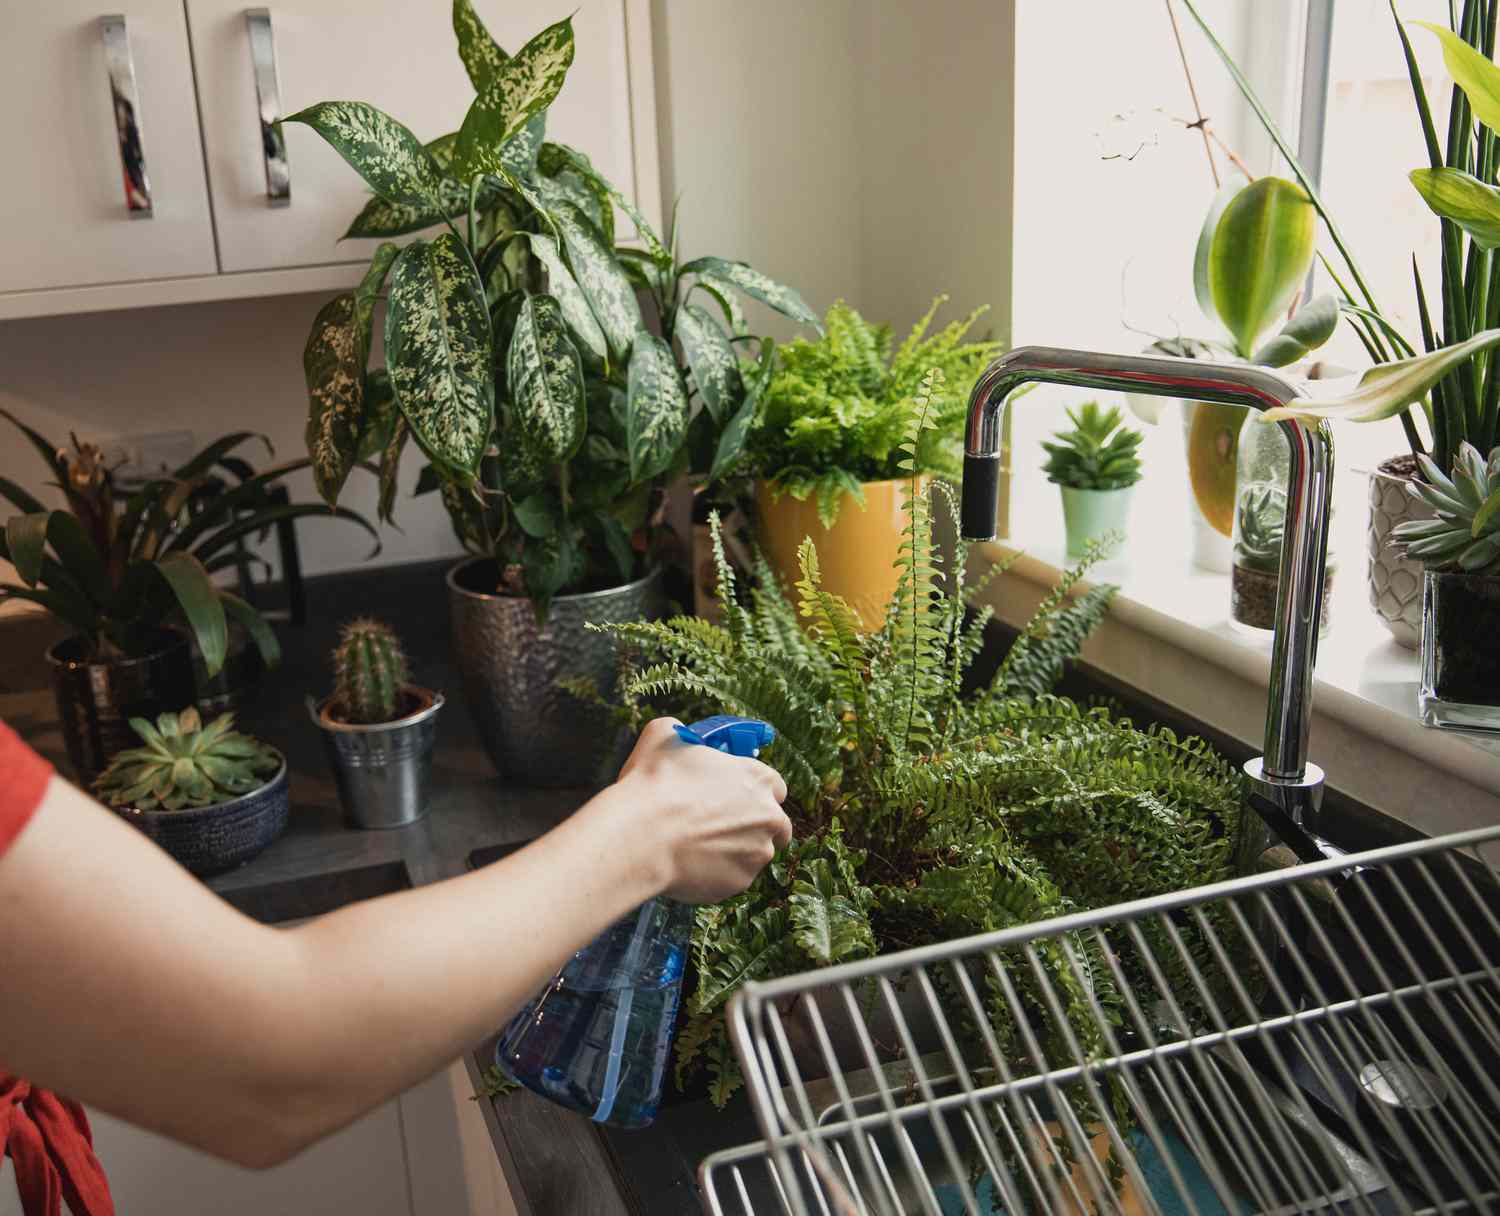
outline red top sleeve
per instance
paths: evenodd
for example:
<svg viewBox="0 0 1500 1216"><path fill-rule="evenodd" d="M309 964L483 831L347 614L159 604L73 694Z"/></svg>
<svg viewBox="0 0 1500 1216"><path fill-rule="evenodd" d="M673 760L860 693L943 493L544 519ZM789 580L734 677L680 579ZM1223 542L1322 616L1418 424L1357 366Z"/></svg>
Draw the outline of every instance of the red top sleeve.
<svg viewBox="0 0 1500 1216"><path fill-rule="evenodd" d="M39 804L53 772L51 764L24 743L8 725L0 720L0 854L4 853L23 829Z"/></svg>

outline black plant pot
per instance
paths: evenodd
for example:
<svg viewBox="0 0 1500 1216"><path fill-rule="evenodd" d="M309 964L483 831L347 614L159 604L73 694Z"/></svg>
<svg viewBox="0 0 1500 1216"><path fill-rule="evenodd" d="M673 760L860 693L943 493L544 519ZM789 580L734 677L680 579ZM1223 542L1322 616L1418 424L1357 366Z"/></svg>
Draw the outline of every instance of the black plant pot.
<svg viewBox="0 0 1500 1216"><path fill-rule="evenodd" d="M242 626L231 622L225 661L217 675L209 676L197 644L192 645L196 705L206 721L226 711L239 712L252 702L259 691L266 668L259 650Z"/></svg>
<svg viewBox="0 0 1500 1216"><path fill-rule="evenodd" d="M175 712L195 704L196 692L190 648L186 637L163 629L155 649L140 657L101 661L88 658L84 638L74 636L54 645L47 653L68 759L80 782L91 782L117 753L141 742L129 726L129 717L154 718L162 712Z"/></svg>
<svg viewBox="0 0 1500 1216"><path fill-rule="evenodd" d="M1500 732L1500 575L1474 575L1427 570L1424 575L1421 702L1422 718L1428 725Z"/></svg>
<svg viewBox="0 0 1500 1216"><path fill-rule="evenodd" d="M279 836L286 826L289 803L288 772L284 757L276 774L262 786L240 797L206 807L171 810L142 810L126 807L111 808L135 826L193 873L204 876L229 870L254 858Z"/></svg>

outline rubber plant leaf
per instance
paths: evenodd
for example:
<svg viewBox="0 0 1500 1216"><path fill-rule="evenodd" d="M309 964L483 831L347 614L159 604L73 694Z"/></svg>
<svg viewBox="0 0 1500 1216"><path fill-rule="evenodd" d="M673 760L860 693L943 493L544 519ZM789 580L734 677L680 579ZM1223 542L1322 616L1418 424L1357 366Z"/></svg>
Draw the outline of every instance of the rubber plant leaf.
<svg viewBox="0 0 1500 1216"><path fill-rule="evenodd" d="M359 336L358 309L355 292L345 292L329 300L316 316L303 355L304 374L309 396L309 410L305 438L312 465L314 483L322 499L333 507L358 455L364 420L363 405L366 349Z"/></svg>
<svg viewBox="0 0 1500 1216"><path fill-rule="evenodd" d="M1229 203L1244 189L1247 183L1236 180L1226 184L1217 191L1201 228L1195 249L1193 276L1195 296L1200 310L1208 320L1215 322L1220 321L1209 285L1209 266L1214 237L1220 220Z"/></svg>
<svg viewBox="0 0 1500 1216"><path fill-rule="evenodd" d="M510 58L502 62L474 100L459 131L453 152L453 171L462 180L508 168L503 157L505 145L551 103L561 89L575 53L571 18L566 18L542 31Z"/></svg>
<svg viewBox="0 0 1500 1216"><path fill-rule="evenodd" d="M1227 204L1217 223L1208 257L1208 286L1216 317L1232 337L1239 355L1249 358L1260 336L1284 313L1305 281L1315 255L1317 213L1304 190L1285 179L1265 177L1248 184Z"/></svg>
<svg viewBox="0 0 1500 1216"><path fill-rule="evenodd" d="M1253 354L1252 362L1269 367L1283 367L1301 360L1328 341L1336 329L1340 314L1338 298L1331 294L1326 294L1315 298L1297 310L1277 334Z"/></svg>
<svg viewBox="0 0 1500 1216"><path fill-rule="evenodd" d="M378 196L390 202L429 207L437 206L444 188L443 176L431 155L411 131L396 120L368 103L349 101L329 101L315 104L284 120L311 126L354 168Z"/></svg>
<svg viewBox="0 0 1500 1216"><path fill-rule="evenodd" d="M1449 168L1435 169L1418 169L1411 172L1409 178L1430 209L1440 217L1453 221L1482 248L1488 250L1500 247L1500 189L1487 185L1466 172Z"/></svg>
<svg viewBox="0 0 1500 1216"><path fill-rule="evenodd" d="M555 296L531 295L523 301L507 354L507 379L511 404L526 443L549 462L564 463L576 452L585 434L586 418L583 371L580 357L569 336L561 306Z"/></svg>
<svg viewBox="0 0 1500 1216"><path fill-rule="evenodd" d="M493 423L494 393L490 318L478 273L460 238L446 232L430 242L418 240L403 249L393 268L385 322L386 360L397 402L414 436L429 458L460 474L474 475L489 439Z"/></svg>
<svg viewBox="0 0 1500 1216"><path fill-rule="evenodd" d="M199 560L188 552L174 551L154 564L172 592L184 615L201 652L207 674L212 677L222 669L227 647L227 629L225 609L215 585Z"/></svg>
<svg viewBox="0 0 1500 1216"><path fill-rule="evenodd" d="M574 204L563 200L549 208L575 279L582 290L605 337L612 356L623 362L631 353L637 332L642 324L639 305L633 286L610 248L584 213Z"/></svg>
<svg viewBox="0 0 1500 1216"><path fill-rule="evenodd" d="M778 283L744 263L716 257L704 257L685 264L679 271L679 277L692 274L732 286L776 311L813 328L821 334L823 330L821 320L794 289Z"/></svg>
<svg viewBox="0 0 1500 1216"><path fill-rule="evenodd" d="M721 423L736 407L744 391L737 357L727 337L712 316L696 305L690 303L679 309L676 317L675 334L680 341L697 390L706 408L716 423Z"/></svg>
<svg viewBox="0 0 1500 1216"><path fill-rule="evenodd" d="M587 362L602 364L608 359L608 345L603 331L594 315L587 298L564 261L556 240L547 234L533 233L528 235L531 252L546 269L548 290L560 306L563 317L580 348L579 352Z"/></svg>
<svg viewBox="0 0 1500 1216"><path fill-rule="evenodd" d="M1444 61L1449 73L1468 99L1477 120L1492 129L1500 129L1500 67L1448 28L1431 22L1414 21L1410 23L1427 29L1438 37L1442 45Z"/></svg>
<svg viewBox="0 0 1500 1216"><path fill-rule="evenodd" d="M1311 422L1327 419L1340 419L1363 422L1381 420L1395 416L1408 406L1417 403L1445 376L1479 353L1500 345L1500 329L1485 330L1462 343L1439 349L1422 356L1378 365L1367 369L1348 392L1337 391L1349 383L1349 378L1318 382L1329 387L1331 395L1314 398L1301 398L1259 416L1266 421L1289 419Z"/></svg>
<svg viewBox="0 0 1500 1216"><path fill-rule="evenodd" d="M626 436L631 478L634 482L644 481L665 470L674 458L683 440L688 420L688 402L673 353L664 341L642 329L636 336L629 359L626 405Z"/></svg>

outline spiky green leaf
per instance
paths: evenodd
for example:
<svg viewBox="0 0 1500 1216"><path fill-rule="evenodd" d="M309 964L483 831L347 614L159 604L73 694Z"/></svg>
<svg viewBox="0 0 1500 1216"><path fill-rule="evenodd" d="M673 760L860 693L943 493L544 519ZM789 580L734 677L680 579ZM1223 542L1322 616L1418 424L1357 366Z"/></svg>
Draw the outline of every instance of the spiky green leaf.
<svg viewBox="0 0 1500 1216"><path fill-rule="evenodd" d="M626 405L626 439L632 481L646 480L664 471L675 456L685 434L688 420L688 401L672 350L659 338L642 329L637 334L630 353Z"/></svg>
<svg viewBox="0 0 1500 1216"><path fill-rule="evenodd" d="M198 559L185 551L175 551L156 562L156 568L171 590L201 651L206 672L210 677L216 675L222 667L227 649L227 627L224 607L216 587Z"/></svg>
<svg viewBox="0 0 1500 1216"><path fill-rule="evenodd" d="M586 423L583 371L580 356L569 336L561 304L551 295L532 295L523 301L507 354L507 379L514 415L530 447L550 462L566 462L581 444Z"/></svg>

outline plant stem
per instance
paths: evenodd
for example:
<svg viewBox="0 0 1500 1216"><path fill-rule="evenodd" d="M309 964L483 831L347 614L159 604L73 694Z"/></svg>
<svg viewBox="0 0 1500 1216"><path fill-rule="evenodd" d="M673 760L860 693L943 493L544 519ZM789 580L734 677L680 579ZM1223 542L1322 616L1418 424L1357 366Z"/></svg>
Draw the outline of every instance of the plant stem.
<svg viewBox="0 0 1500 1216"><path fill-rule="evenodd" d="M467 213L467 242L472 256L477 255L478 251L476 241L476 211L477 197L481 179L477 175L470 180Z"/></svg>
<svg viewBox="0 0 1500 1216"><path fill-rule="evenodd" d="M1179 55L1196 119L1191 125L1198 129L1202 137L1211 175L1216 189L1222 185L1213 154L1213 149L1207 120L1203 113L1189 64L1172 0L1164 0Z"/></svg>

